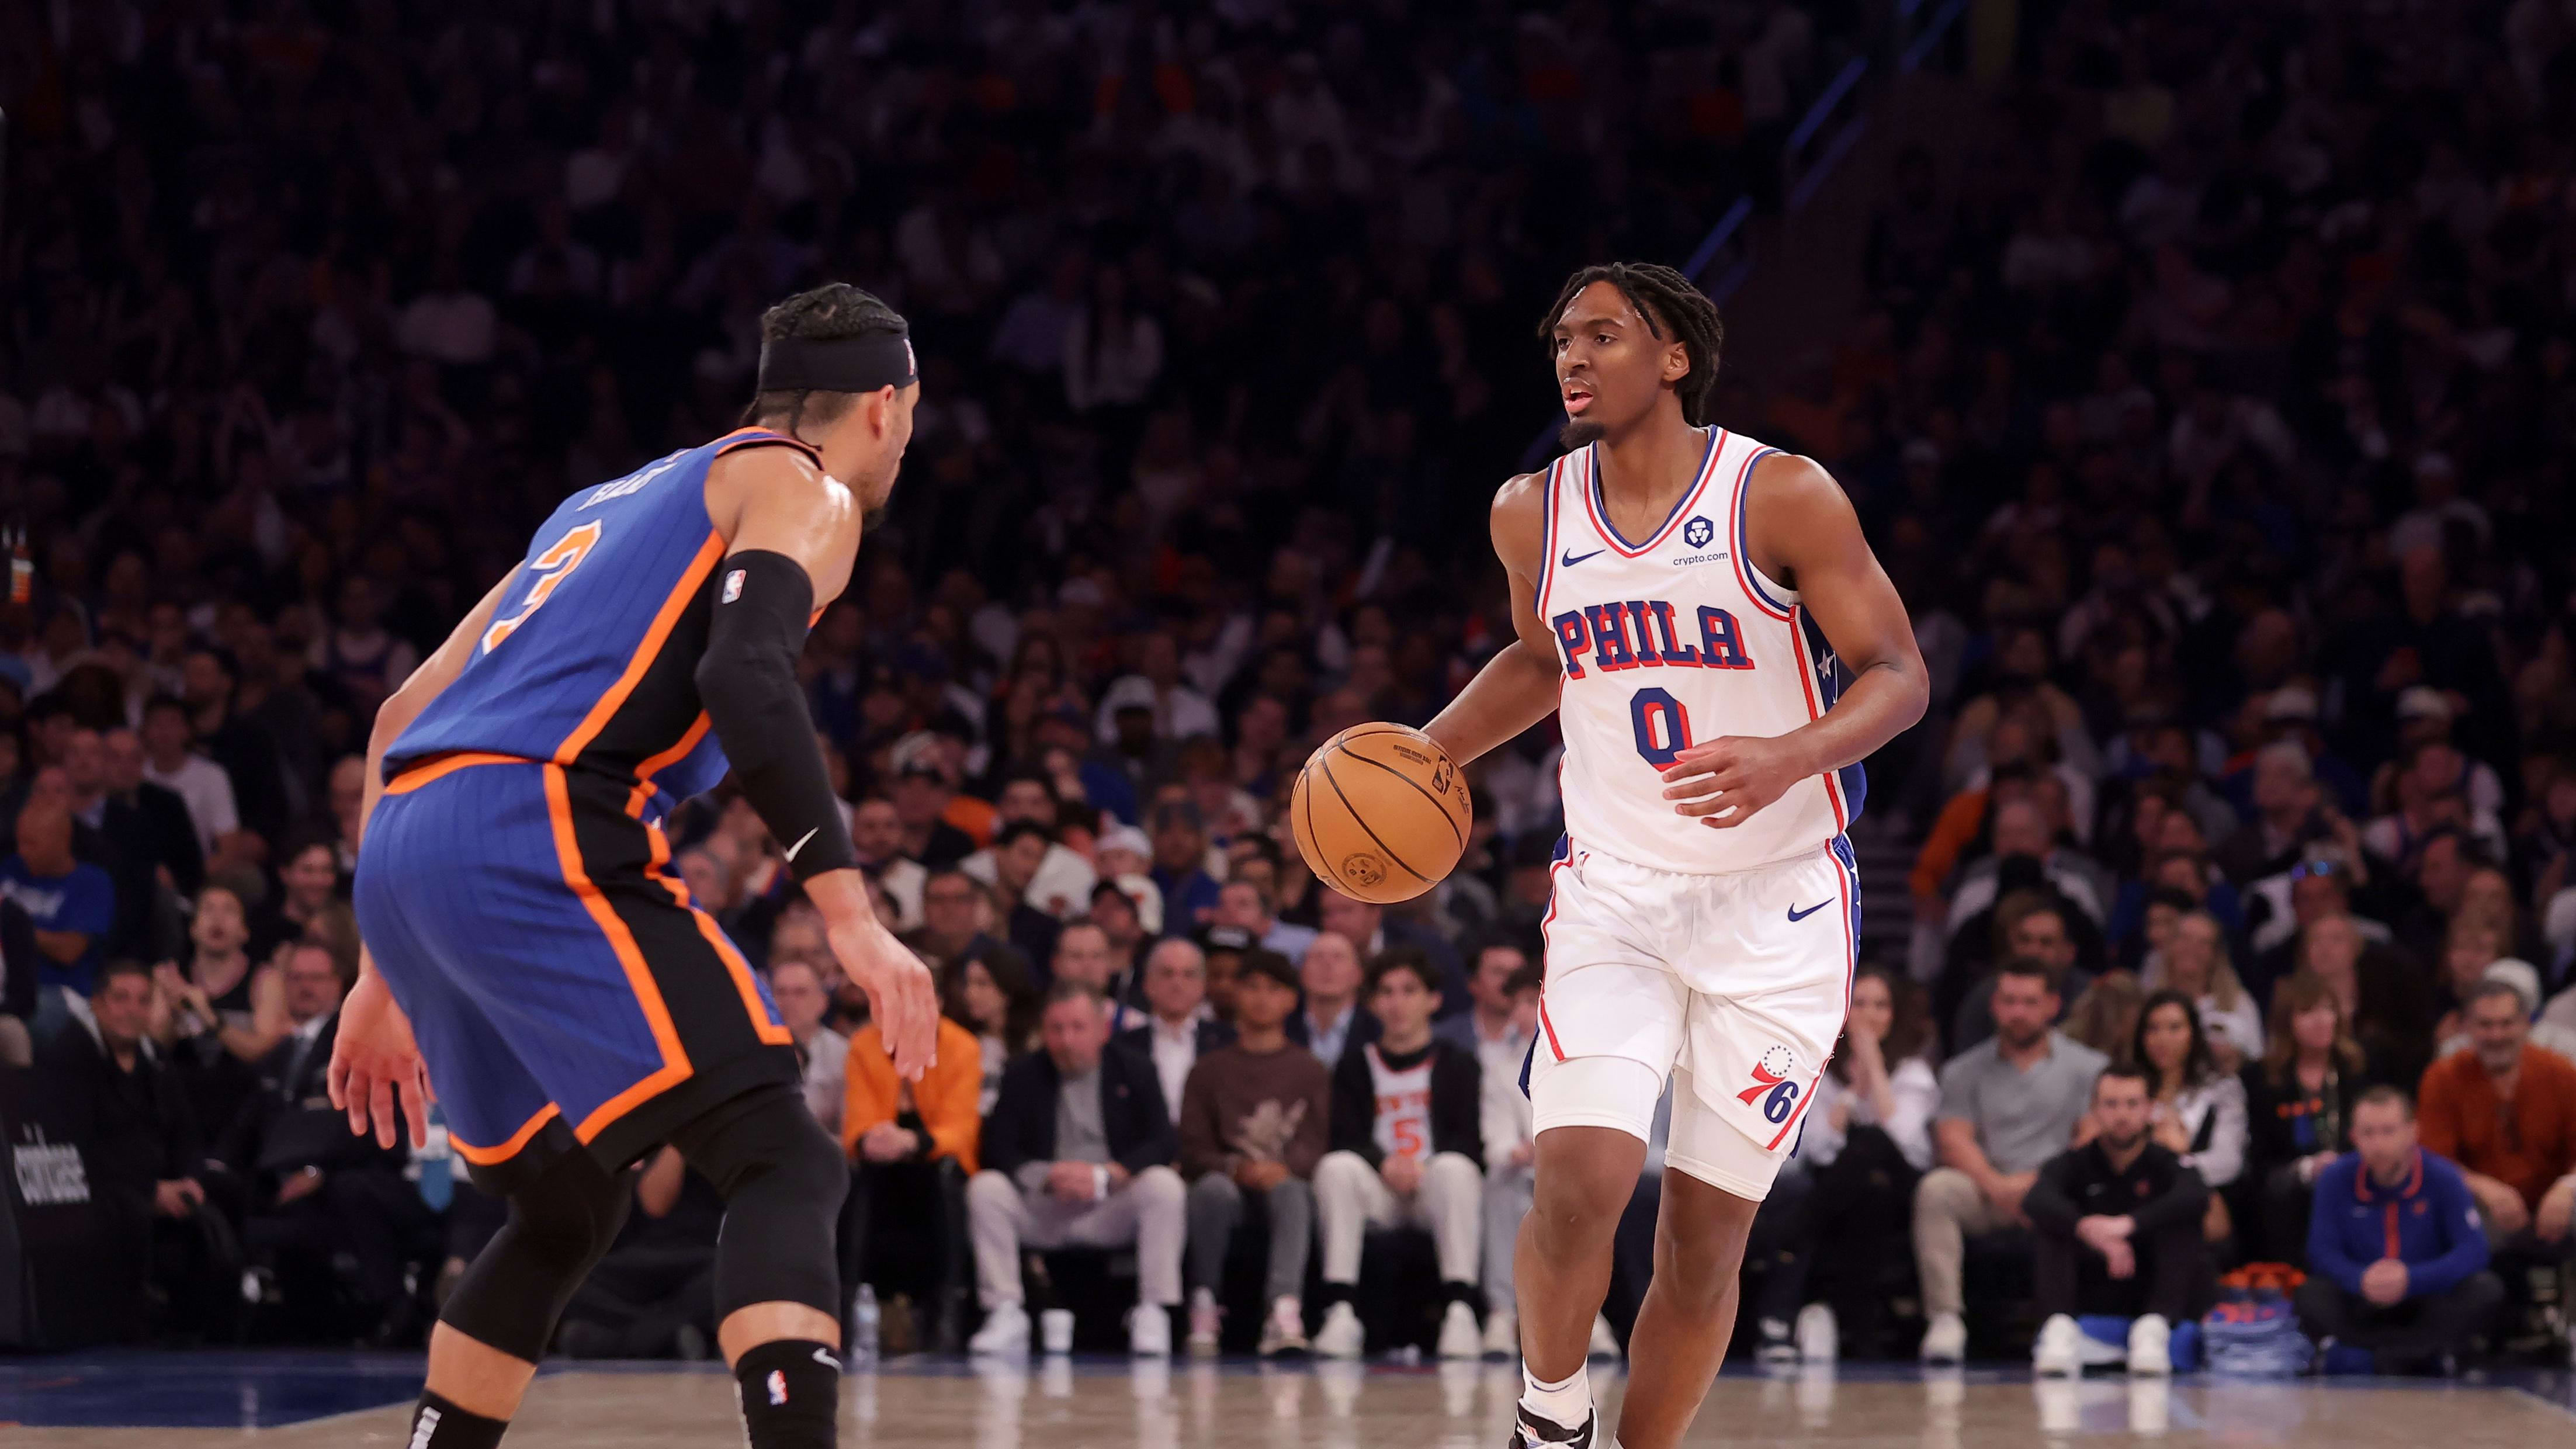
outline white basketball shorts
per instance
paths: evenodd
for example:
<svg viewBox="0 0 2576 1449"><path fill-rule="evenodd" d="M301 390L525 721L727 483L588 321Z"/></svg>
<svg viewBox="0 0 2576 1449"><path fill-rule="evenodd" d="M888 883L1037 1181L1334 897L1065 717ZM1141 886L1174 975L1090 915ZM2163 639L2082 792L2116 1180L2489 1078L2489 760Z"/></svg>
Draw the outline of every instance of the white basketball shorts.
<svg viewBox="0 0 2576 1449"><path fill-rule="evenodd" d="M1839 836L1813 853L1730 874L1684 874L1660 870L1568 845L1554 869L1539 1023L1527 1079L1536 1130L1582 1125L1616 1128L1646 1141L1667 1077L1674 1084L1666 1163L1730 1193L1760 1201L1795 1142L1804 1109L1841 1030L1848 1004L1859 922L1857 870L1847 841Z"/></svg>

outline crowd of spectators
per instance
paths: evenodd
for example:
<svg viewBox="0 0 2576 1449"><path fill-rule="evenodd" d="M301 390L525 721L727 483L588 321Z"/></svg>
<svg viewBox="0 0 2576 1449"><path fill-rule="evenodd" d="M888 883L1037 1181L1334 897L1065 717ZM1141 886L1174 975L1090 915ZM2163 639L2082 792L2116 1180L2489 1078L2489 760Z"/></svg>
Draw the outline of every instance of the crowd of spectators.
<svg viewBox="0 0 2576 1449"><path fill-rule="evenodd" d="M314 1085L358 947L345 900L372 709L569 492L725 430L747 392L758 311L829 275L860 283L911 317L925 372L907 479L806 649L804 682L879 903L941 978L940 1074L901 1086L757 817L720 793L673 819L675 872L766 972L855 1170L844 1265L889 1310L884 1335L959 1342L981 1308L988 1347L1027 1341L1030 1249L1127 1245L1141 1308L1180 1310L1186 1336L1214 1341L1231 1259L1261 1247L1259 1342L1355 1352L1384 1328L1354 1290L1371 1227L1418 1224L1432 1237L1443 1351L1509 1350L1509 1228L1529 1201L1527 1106L1514 1090L1557 829L1553 731L1473 771L1477 827L1459 872L1384 911L1321 888L1285 847L1276 808L1311 741L1373 717L1419 723L1510 633L1482 507L1546 411L1529 313L1574 260L1674 255L1744 186L1847 45L1867 45L1868 7L132 0L0 12L0 91L15 124L0 228L0 501L18 595L0 612L0 1062L39 1061L103 1219L140 1252L130 1332L224 1339L254 1327L308 1338L416 1335L493 1210L432 1155L380 1152L328 1128ZM1912 856L1910 931L1875 937L1854 1016L1755 1246L1761 1351L1968 1348L1981 1253L2026 1263L2052 1361L2079 1350L2055 1319L2105 1311L2164 1319L2205 1307L2218 1271L2256 1260L2304 1265L2302 1315L2411 1363L2564 1325L2551 1277L2576 1203L2576 25L2544 3L2027 5L1947 154L1895 157L1857 321L1783 373L1718 392L1729 423L1814 455L1844 483L1911 610L1935 678L1931 714L1873 761L1859 830ZM659 1155L640 1174L632 1238L566 1321L568 1353L704 1352L712 1325L668 1313L712 1240L711 1198ZM2467 1222L2383 1239L2347 1227L2360 1207L2475 1204ZM1131 1343L1169 1346L1160 1311L1130 1316Z"/></svg>

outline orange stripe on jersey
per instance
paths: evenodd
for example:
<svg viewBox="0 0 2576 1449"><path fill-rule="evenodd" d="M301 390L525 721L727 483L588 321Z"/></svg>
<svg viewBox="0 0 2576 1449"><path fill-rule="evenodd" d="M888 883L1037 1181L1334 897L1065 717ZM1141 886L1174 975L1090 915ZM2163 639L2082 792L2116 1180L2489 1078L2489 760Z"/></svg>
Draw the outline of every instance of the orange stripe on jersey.
<svg viewBox="0 0 2576 1449"><path fill-rule="evenodd" d="M798 448L819 465L819 450L802 440L775 430L757 427L743 427L724 435L716 440L718 457L741 447L772 443L784 444Z"/></svg>
<svg viewBox="0 0 2576 1449"><path fill-rule="evenodd" d="M671 1017L636 940L587 873L575 836L566 775L561 765L548 764L544 771L547 800L561 873L608 940L618 958L651 1029L665 1065L599 1106L575 1128L575 1136L586 1145L626 1111L690 1076L691 1067Z"/></svg>
<svg viewBox="0 0 2576 1449"><path fill-rule="evenodd" d="M651 798L654 790L652 779L657 772L690 753L706 735L711 723L710 717L702 710L689 729L669 748L645 759L637 768L637 781L630 794L626 809L628 816L640 819L644 806Z"/></svg>
<svg viewBox="0 0 2576 1449"><path fill-rule="evenodd" d="M785 1027L772 1021L770 1012L760 995L752 970L747 961L725 935L715 919L692 904L689 908L701 934L724 962L735 983L755 1032L761 1041L775 1045L793 1045L792 1033Z"/></svg>
<svg viewBox="0 0 2576 1449"><path fill-rule="evenodd" d="M757 1036L764 1042L779 1045L793 1045L793 1036L783 1025L773 1023L768 1008L762 1000L747 961L732 944L714 918L694 904L685 882L665 869L672 856L667 836L657 824L647 826L650 845L646 874L661 883L677 904L688 911L699 931L726 966L735 983Z"/></svg>
<svg viewBox="0 0 2576 1449"><path fill-rule="evenodd" d="M443 755L402 772L384 787L383 794L394 795L408 793L458 770L478 765L518 763L534 763L515 756L486 752L469 752Z"/></svg>
<svg viewBox="0 0 2576 1449"><path fill-rule="evenodd" d="M655 659L685 610L697 596L725 550L723 535L711 529L706 540L658 611L618 680L602 695L578 727L561 744L552 758L556 765L571 765L622 707Z"/></svg>
<svg viewBox="0 0 2576 1449"><path fill-rule="evenodd" d="M451 1129L448 1140L458 1155L478 1166L493 1166L517 1154L547 1122L558 1117L560 1113L557 1104L548 1103L505 1141L498 1146L487 1148L474 1146L457 1137Z"/></svg>

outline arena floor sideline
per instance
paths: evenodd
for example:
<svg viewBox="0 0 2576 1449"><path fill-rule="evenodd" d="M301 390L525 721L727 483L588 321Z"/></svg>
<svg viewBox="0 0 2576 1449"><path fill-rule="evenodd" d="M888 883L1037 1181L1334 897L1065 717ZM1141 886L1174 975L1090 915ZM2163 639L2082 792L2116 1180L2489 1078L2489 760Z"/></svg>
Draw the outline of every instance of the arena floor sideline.
<svg viewBox="0 0 2576 1449"><path fill-rule="evenodd" d="M2278 1449L2456 1449L2576 1443L2576 1374L2551 1369L2475 1374L2456 1382L2355 1379L2253 1384L2188 1376L2169 1384L2108 1378L2038 1383L2022 1372L1979 1369L1925 1373L1906 1366L1850 1365L1837 1372L1728 1373L1702 1410L1691 1442L1796 1449L1874 1446L1945 1449L2126 1438L2176 1445L2261 1444ZM845 1381L844 1444L909 1443L952 1449L1179 1449L1221 1445L1285 1449L1490 1449L1504 1442L1520 1378L1504 1364L1385 1365L1133 1364L1124 1360L1051 1360L1014 1368L924 1358L893 1361ZM418 1356L283 1352L101 1355L0 1360L0 1442L12 1449L134 1449L224 1443L293 1446L398 1445L421 1370ZM508 1443L572 1449L739 1445L731 1382L712 1366L640 1364L550 1367L533 1391ZM1595 1369L1604 1397L1615 1399L1618 1376Z"/></svg>

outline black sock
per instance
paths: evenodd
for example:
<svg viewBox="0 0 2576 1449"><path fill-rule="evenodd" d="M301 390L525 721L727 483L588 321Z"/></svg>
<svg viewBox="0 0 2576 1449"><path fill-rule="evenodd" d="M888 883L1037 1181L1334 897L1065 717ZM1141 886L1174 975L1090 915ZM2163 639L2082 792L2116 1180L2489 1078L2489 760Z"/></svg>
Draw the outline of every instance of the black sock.
<svg viewBox="0 0 2576 1449"><path fill-rule="evenodd" d="M1356 1284L1348 1283L1335 1283L1328 1280L1322 1286L1322 1301L1327 1308L1335 1304L1351 1302L1355 1295Z"/></svg>
<svg viewBox="0 0 2576 1449"><path fill-rule="evenodd" d="M810 1340L775 1340L746 1350L734 1365L750 1449L835 1449L841 1368L837 1351L827 1345Z"/></svg>
<svg viewBox="0 0 2576 1449"><path fill-rule="evenodd" d="M1475 1310L1480 1306L1481 1292L1476 1284L1460 1281L1452 1281L1443 1283L1444 1302L1463 1303Z"/></svg>
<svg viewBox="0 0 2576 1449"><path fill-rule="evenodd" d="M407 1449L495 1449L508 1427L508 1420L488 1418L463 1409L436 1393L423 1390L405 1445Z"/></svg>

